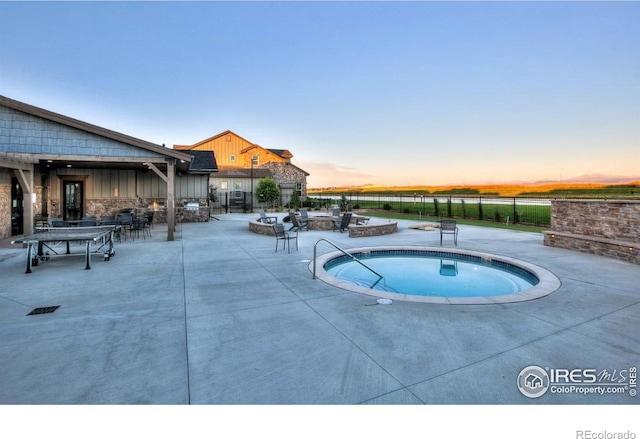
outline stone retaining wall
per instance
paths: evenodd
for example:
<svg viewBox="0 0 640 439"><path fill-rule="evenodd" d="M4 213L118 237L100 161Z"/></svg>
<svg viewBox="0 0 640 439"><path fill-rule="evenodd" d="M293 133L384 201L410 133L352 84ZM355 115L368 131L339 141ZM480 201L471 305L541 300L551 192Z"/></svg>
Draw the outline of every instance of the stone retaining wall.
<svg viewBox="0 0 640 439"><path fill-rule="evenodd" d="M254 233L271 236L275 236L272 224L263 223L258 219L254 220L249 220L249 231Z"/></svg>
<svg viewBox="0 0 640 439"><path fill-rule="evenodd" d="M565 248L613 258L640 264L640 201L572 200L552 200L551 211L551 231L545 232L544 237L544 244L548 246Z"/></svg>
<svg viewBox="0 0 640 439"><path fill-rule="evenodd" d="M398 232L398 226L397 222L388 222L388 223L365 225L351 225L348 229L350 238L365 237L378 236L390 234Z"/></svg>

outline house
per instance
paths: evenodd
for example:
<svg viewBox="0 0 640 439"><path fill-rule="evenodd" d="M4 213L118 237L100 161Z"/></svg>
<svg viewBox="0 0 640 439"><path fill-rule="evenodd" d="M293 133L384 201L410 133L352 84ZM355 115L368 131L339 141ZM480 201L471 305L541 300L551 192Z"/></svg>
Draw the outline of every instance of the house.
<svg viewBox="0 0 640 439"><path fill-rule="evenodd" d="M173 240L176 210L187 201L205 205L208 199L210 173L216 171L214 154L207 152L178 151L129 136L5 97L0 95L0 239L19 234L32 234L36 220L51 217L58 217L69 220L90 216L100 217L115 214L124 208L140 212L152 209L157 212L156 218L168 224L168 240Z"/></svg>
<svg viewBox="0 0 640 439"><path fill-rule="evenodd" d="M295 191L301 200L305 200L307 195L307 178L310 174L291 163L293 156L290 151L283 149L268 149L247 140L228 130L191 145L174 145L175 150L184 152L193 151L214 151L219 172L210 176L210 185L216 191L222 205L252 207L259 203L255 195L255 188L261 178L272 178L281 190L281 204L285 205L289 203Z"/></svg>

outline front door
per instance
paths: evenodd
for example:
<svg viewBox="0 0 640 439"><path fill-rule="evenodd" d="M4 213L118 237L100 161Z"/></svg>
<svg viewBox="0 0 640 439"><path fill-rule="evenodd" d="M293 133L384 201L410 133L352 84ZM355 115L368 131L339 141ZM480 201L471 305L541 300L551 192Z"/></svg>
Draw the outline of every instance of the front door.
<svg viewBox="0 0 640 439"><path fill-rule="evenodd" d="M24 229L23 218L24 213L23 210L23 191L16 178L11 178L11 213L12 235L17 235L22 234Z"/></svg>
<svg viewBox="0 0 640 439"><path fill-rule="evenodd" d="M83 204L84 194L84 181L64 181L63 206L64 206L63 217L64 221L73 220L78 220L82 219L84 208Z"/></svg>

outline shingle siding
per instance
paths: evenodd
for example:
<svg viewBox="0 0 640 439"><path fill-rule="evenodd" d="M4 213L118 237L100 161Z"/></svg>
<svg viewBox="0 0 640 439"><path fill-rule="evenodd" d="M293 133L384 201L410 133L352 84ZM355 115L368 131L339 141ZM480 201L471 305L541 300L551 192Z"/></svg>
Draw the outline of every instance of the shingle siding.
<svg viewBox="0 0 640 439"><path fill-rule="evenodd" d="M109 139L61 124L36 117L4 106L0 106L0 150L13 153L30 153L80 155L95 155L109 157L162 157L162 155Z"/></svg>

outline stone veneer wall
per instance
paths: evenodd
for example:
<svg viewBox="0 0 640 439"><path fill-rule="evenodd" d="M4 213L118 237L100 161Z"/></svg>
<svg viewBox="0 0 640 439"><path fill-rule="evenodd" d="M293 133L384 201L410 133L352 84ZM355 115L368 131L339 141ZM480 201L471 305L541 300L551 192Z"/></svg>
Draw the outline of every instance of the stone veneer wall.
<svg viewBox="0 0 640 439"><path fill-rule="evenodd" d="M0 184L0 239L10 238L11 234L11 184Z"/></svg>
<svg viewBox="0 0 640 439"><path fill-rule="evenodd" d="M85 215L101 218L104 216L116 216L121 209L134 209L137 215L149 211L154 211L154 223L167 223L165 204L166 199L108 198L100 198L98 199L87 199L85 207ZM183 200L176 200L176 223L195 222L205 222L209 221L209 207L206 199L197 200L191 198ZM60 200L54 199L49 202L49 217L61 217L60 204ZM200 206L197 210L183 209L182 204L188 202L195 202L199 202Z"/></svg>
<svg viewBox="0 0 640 439"><path fill-rule="evenodd" d="M559 247L610 257L640 264L640 201L572 200L552 200L551 211L551 231L545 232L544 237L544 244L548 246Z"/></svg>
<svg viewBox="0 0 640 439"><path fill-rule="evenodd" d="M368 225L351 225L348 229L350 238L365 237L378 236L390 234L398 232L398 226L397 222L389 222L387 223Z"/></svg>
<svg viewBox="0 0 640 439"><path fill-rule="evenodd" d="M264 235L275 236L273 225L267 223L263 223L258 219L253 220L249 220L249 228L250 232Z"/></svg>

